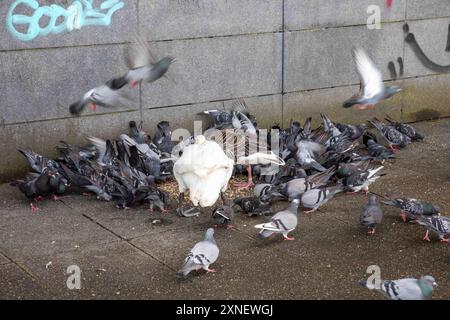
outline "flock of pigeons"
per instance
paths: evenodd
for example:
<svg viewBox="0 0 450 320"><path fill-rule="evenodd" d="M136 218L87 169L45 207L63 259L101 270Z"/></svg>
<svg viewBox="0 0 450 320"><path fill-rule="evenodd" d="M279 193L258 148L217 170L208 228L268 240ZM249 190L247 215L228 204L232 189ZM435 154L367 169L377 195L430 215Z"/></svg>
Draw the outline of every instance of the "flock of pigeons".
<svg viewBox="0 0 450 320"><path fill-rule="evenodd" d="M177 142L172 141L172 134L168 121L161 121L152 140L134 121L129 122L129 134L123 134L116 140L104 140L94 137L87 137L91 145L85 147L62 142L56 147L60 156L52 160L30 150L18 150L24 155L34 172L28 174L24 179L12 182L28 197L32 211L38 210L36 202L49 195L56 199L70 187L86 194L95 194L98 199L115 202L117 208L126 209L146 202L152 212L156 207L162 212L168 211L167 206L169 195L158 188L158 183L174 177L178 183L179 191L177 214L186 217L199 215L198 207L213 207L220 197L223 204L212 209L212 219L215 226L233 227L235 208L250 216L271 214L271 205L278 201L290 201L288 208L274 214L268 222L256 225L259 239L267 239L281 233L285 240L295 240L288 235L297 227L299 206L312 213L340 193L369 192L369 186L382 176L383 163L395 158L395 153L413 141L425 138L411 126L388 117L384 121L374 118L367 124L353 125L336 123L322 114L322 125L312 129L312 119L308 117L303 125L294 120L287 129L274 125L268 132L258 129L256 117L249 112L244 100L240 99L234 103L231 110L207 110L202 113L211 119L213 124L201 135L193 136ZM129 70L124 76L110 80L105 84L91 90L70 107L70 112L77 116L89 105L95 110L96 106L115 107L131 102L120 90L128 83L133 87L142 82L152 82L165 75L174 59L168 56L156 63L145 42L138 39L125 56ZM367 109L401 90L396 87L384 87L380 72L362 49L355 49L353 53L361 83L360 93L343 104L346 108L356 105L361 109ZM435 205L414 198L382 199L383 204L400 208L403 222L410 218L427 229L424 239L430 241L429 233L433 232L444 242L450 241L444 237L450 233L450 219L440 215L440 209ZM364 282L365 286L382 292L388 299L430 299L435 281L430 275L418 279L403 279L392 281L382 281L375 288ZM216 272L210 267L219 257L219 249L214 239L214 229L209 227L202 241L194 245L177 274L184 278L192 271L203 269L209 272ZM368 204L361 211L360 222L373 235L384 214L375 195L370 195ZM249 180L238 188L253 188L253 196L229 200L225 195L231 177L246 171ZM187 190L193 207L186 207L184 203ZM378 131L377 135L369 131L370 125ZM259 183L255 185L253 176L259 176Z"/></svg>

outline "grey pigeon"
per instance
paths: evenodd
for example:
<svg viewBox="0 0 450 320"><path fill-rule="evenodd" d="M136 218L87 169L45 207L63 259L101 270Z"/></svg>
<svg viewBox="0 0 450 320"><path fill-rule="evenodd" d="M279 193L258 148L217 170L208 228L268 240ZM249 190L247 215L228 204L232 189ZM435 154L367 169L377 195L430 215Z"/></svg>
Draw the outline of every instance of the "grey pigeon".
<svg viewBox="0 0 450 320"><path fill-rule="evenodd" d="M258 197L238 197L234 199L234 204L239 206L242 210L245 213L249 216L260 215L265 215L271 212L271 210L270 206L268 202L264 202Z"/></svg>
<svg viewBox="0 0 450 320"><path fill-rule="evenodd" d="M141 144L146 143L147 136L145 132L138 129L138 128L135 121L130 121L129 124L129 130L130 136L137 144Z"/></svg>
<svg viewBox="0 0 450 320"><path fill-rule="evenodd" d="M30 203L30 207L33 212L40 210L35 204L36 201L47 195L51 192L50 179L54 173L48 169L44 169L42 173L38 174L37 173L29 174L25 179L16 181L11 183L12 186L17 186L22 193L29 199Z"/></svg>
<svg viewBox="0 0 450 320"><path fill-rule="evenodd" d="M285 240L294 240L294 237L288 237L289 232L293 231L296 227L298 222L297 214L300 201L298 199L294 199L288 208L275 214L275 215L271 217L270 222L256 225L254 227L261 230L258 235L259 238L264 239L276 234L282 234Z"/></svg>
<svg viewBox="0 0 450 320"><path fill-rule="evenodd" d="M376 118L372 119L374 120L369 121L381 134L386 140L389 144L390 149L395 152L397 148L405 148L412 140L407 136L395 129L393 126L384 124Z"/></svg>
<svg viewBox="0 0 450 320"><path fill-rule="evenodd" d="M368 168L365 170L358 170L352 173L344 179L344 183L346 187L351 191L349 192L357 193L363 190L367 194L369 191L369 186L379 178L383 175L377 173L385 167L381 166L375 168Z"/></svg>
<svg viewBox="0 0 450 320"><path fill-rule="evenodd" d="M273 201L271 200L278 199L285 199L285 196L279 192L278 188L279 187L274 185L262 183L263 184L258 184L254 186L253 191L254 195L259 198L262 202L269 203Z"/></svg>
<svg viewBox="0 0 450 320"><path fill-rule="evenodd" d="M389 122L390 124L394 126L395 129L407 136L412 140L423 140L424 136L418 132L417 131L414 127L408 124L399 122L394 120L390 117L386 117L385 120Z"/></svg>
<svg viewBox="0 0 450 320"><path fill-rule="evenodd" d="M360 92L356 95L344 102L343 107L348 108L357 105L360 110L371 108L382 100L389 98L401 91L401 88L395 86L385 87L383 83L382 74L369 57L362 49L353 49L353 55L360 81Z"/></svg>
<svg viewBox="0 0 450 320"><path fill-rule="evenodd" d="M297 198L300 199L301 195L307 191L316 188L321 187L326 185L331 177L335 172L335 167L333 166L326 170L327 171L317 173L313 175L308 176L305 178L299 178L293 179L285 183L280 185L280 190L281 194L291 199Z"/></svg>
<svg viewBox="0 0 450 320"><path fill-rule="evenodd" d="M343 192L343 188L342 184L337 186L318 189L312 189L307 191L302 195L301 200L302 206L311 210L305 211L305 213L310 213L315 211L321 206L326 203L331 199L338 193Z"/></svg>
<svg viewBox="0 0 450 320"><path fill-rule="evenodd" d="M346 133L350 140L355 140L359 138L364 134L367 129L367 125L365 124L354 125L348 124L339 124L339 122L336 126L342 133Z"/></svg>
<svg viewBox="0 0 450 320"><path fill-rule="evenodd" d="M217 259L219 255L219 249L214 238L214 228L209 228L206 232L203 240L197 243L191 250L185 259L183 264L181 268L178 272L178 276L186 277L191 271L203 269L209 272L215 272L217 271L208 267L214 263Z"/></svg>
<svg viewBox="0 0 450 320"><path fill-rule="evenodd" d="M390 300L427 300L431 299L434 288L437 284L435 280L432 276L427 275L420 278L421 279L408 278L396 280L388 280L380 281L379 286L375 288L374 284L370 283L370 284L366 281L361 281L360 284L365 287L371 290L375 290L378 292L382 293L384 297Z"/></svg>
<svg viewBox="0 0 450 320"><path fill-rule="evenodd" d="M377 203L377 199L375 195L371 195L369 199L368 205L366 205L361 213L360 218L360 224L369 228L368 234L372 234L371 235L375 234L375 230L377 225L382 222L383 212Z"/></svg>
<svg viewBox="0 0 450 320"><path fill-rule="evenodd" d="M432 203L424 202L420 200L411 198L395 198L397 199L383 200L382 199L381 203L399 208L401 209L401 217L404 222L406 221L407 217L414 220L419 216L422 215L428 216L433 215L440 213L440 208Z"/></svg>
<svg viewBox="0 0 450 320"><path fill-rule="evenodd" d="M367 142L368 152L371 157L375 160L379 161L383 161L387 159L395 159L394 152L390 149L389 149L384 146L379 144L375 141L372 139L368 139Z"/></svg>
<svg viewBox="0 0 450 320"><path fill-rule="evenodd" d="M158 61L153 57L147 44L143 39L137 38L135 42L126 54L126 63L129 70L125 75L112 81L112 88L117 89L122 88L125 84L130 83L132 87L135 87L138 83L145 82L149 83L157 80L166 74L170 66L175 60L173 57L167 56Z"/></svg>
<svg viewBox="0 0 450 320"><path fill-rule="evenodd" d="M162 121L157 124L157 131L154 136L153 141L153 142L158 148L161 152L169 154L171 153L175 144L172 140L172 133L170 129L170 125L168 121Z"/></svg>
<svg viewBox="0 0 450 320"><path fill-rule="evenodd" d="M450 219L446 217L439 215L433 215L431 216L418 216L417 220L416 220L418 224L425 226L427 230L423 240L430 241L429 235L430 231L434 233L439 236L441 242L447 243L450 242L450 239L444 237L450 233Z"/></svg>
<svg viewBox="0 0 450 320"><path fill-rule="evenodd" d="M213 127L217 129L222 129L231 128L233 127L232 123L233 115L231 111L212 109L214 110L206 110L201 113L201 114L205 114L210 116L212 119L214 123L213 122Z"/></svg>
<svg viewBox="0 0 450 320"><path fill-rule="evenodd" d="M108 107L125 107L129 106L135 102L118 89L114 89L112 83L112 79L105 84L90 90L84 94L82 98L76 102L70 105L69 110L72 115L79 115L84 110L86 106L90 105L92 110L96 110L97 106Z"/></svg>
<svg viewBox="0 0 450 320"><path fill-rule="evenodd" d="M212 215L213 220L216 226L226 226L228 230L229 229L233 227L234 216L234 212L233 208L229 205L228 201L224 201L226 202L220 207L214 209Z"/></svg>

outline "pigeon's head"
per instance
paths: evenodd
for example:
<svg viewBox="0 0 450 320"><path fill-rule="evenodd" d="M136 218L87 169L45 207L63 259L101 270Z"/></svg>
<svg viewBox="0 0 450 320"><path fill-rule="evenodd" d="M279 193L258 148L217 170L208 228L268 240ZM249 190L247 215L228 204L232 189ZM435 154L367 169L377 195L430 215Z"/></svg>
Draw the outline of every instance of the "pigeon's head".
<svg viewBox="0 0 450 320"><path fill-rule="evenodd" d="M430 214L437 214L441 212L439 207L431 203L425 203L423 208L424 212L426 212Z"/></svg>
<svg viewBox="0 0 450 320"><path fill-rule="evenodd" d="M375 195L371 195L369 199L369 204L371 205L375 205L376 203L377 197Z"/></svg>
<svg viewBox="0 0 450 320"><path fill-rule="evenodd" d="M212 228L208 228L205 234L205 235L204 239L207 240L213 239L214 233L214 229Z"/></svg>
<svg viewBox="0 0 450 320"><path fill-rule="evenodd" d="M401 91L403 90L400 87L396 86L389 86L391 87L387 87L385 93L386 91L386 98L392 97L392 96Z"/></svg>
<svg viewBox="0 0 450 320"><path fill-rule="evenodd" d="M168 56L163 58L158 62L158 63L160 67L162 67L164 69L168 69L171 64L176 61L176 59L170 56Z"/></svg>
<svg viewBox="0 0 450 320"><path fill-rule="evenodd" d="M422 286L426 286L430 287L437 286L437 284L434 278L434 277L427 275L420 278L419 281L420 282Z"/></svg>

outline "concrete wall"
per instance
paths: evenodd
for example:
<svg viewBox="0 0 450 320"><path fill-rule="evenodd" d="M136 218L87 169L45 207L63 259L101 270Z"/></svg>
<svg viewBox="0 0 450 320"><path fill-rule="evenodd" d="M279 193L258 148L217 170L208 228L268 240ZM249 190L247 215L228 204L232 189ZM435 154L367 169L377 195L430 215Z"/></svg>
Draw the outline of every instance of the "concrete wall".
<svg viewBox="0 0 450 320"><path fill-rule="evenodd" d="M71 117L67 106L89 89L125 71L122 52L137 32L145 38L159 57L170 54L178 59L168 73L176 82L164 79L129 92L138 101L142 101L144 128L152 134L157 121L168 119L174 128L182 126L192 130L193 120L203 118L195 114L207 108L230 107L233 98L244 96L263 127L275 122L287 124L291 118L299 119L325 112L337 119L355 122L386 113L410 121L430 116L450 115L450 74L438 74L424 67L404 39L403 25L406 20L427 56L437 64L450 65L450 53L445 51L450 21L450 5L448 0L394 0L391 8L382 0L116 0L124 5L112 15L110 26L85 26L78 30L58 34L40 35L29 41L18 40L8 29L9 11L15 0L2 0L0 4L0 150L0 180L8 179L27 168L25 162L17 152L17 148L33 147L36 151L54 155L53 146L60 140L76 143L82 141L85 135L115 137L126 129L128 120L140 120L139 104L116 110L103 109L97 113L87 112L80 117ZM403 93L383 103L375 111L357 112L340 108L342 102L358 90L358 79L351 56L351 46L361 46L367 50L382 70L385 81L391 80L387 65L392 60L398 68L397 57L404 59L404 76L395 81L406 88ZM368 5L378 5L381 9L382 26L380 30L369 30L366 25ZM41 6L56 4L67 9L76 0L36 0ZM21 4L13 13L31 15L36 11ZM25 32L28 25L13 24L19 31ZM97 8L106 1L93 0L93 8ZM41 29L48 25L48 19L41 18Z"/></svg>

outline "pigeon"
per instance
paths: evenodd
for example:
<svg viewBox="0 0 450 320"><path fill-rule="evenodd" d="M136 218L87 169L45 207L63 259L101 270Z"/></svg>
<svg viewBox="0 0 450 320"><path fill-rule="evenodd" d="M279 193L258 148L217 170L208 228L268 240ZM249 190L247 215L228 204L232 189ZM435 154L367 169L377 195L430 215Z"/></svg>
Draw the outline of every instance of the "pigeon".
<svg viewBox="0 0 450 320"><path fill-rule="evenodd" d="M147 136L145 132L141 131L138 129L135 121L130 121L129 124L130 137L138 144L142 144L146 143L146 138Z"/></svg>
<svg viewBox="0 0 450 320"><path fill-rule="evenodd" d="M301 140L296 143L297 151L295 155L296 162L301 165L303 169L310 169L312 168L318 171L322 172L328 170L322 166L314 157L314 151L318 151L322 150L323 146L313 142L304 140Z"/></svg>
<svg viewBox="0 0 450 320"><path fill-rule="evenodd" d="M343 185L338 185L333 187L328 187L320 189L312 189L305 192L301 197L301 202L303 207L311 209L303 212L310 213L315 211L321 206L327 202L331 199L338 193L343 191Z"/></svg>
<svg viewBox="0 0 450 320"><path fill-rule="evenodd" d="M375 141L372 139L368 139L367 142L368 152L371 157L375 160L379 161L383 161L389 159L395 159L394 153L391 149L387 148L384 146L379 144Z"/></svg>
<svg viewBox="0 0 450 320"><path fill-rule="evenodd" d="M182 277L185 278L191 271L203 269L209 272L215 272L217 271L208 267L214 263L217 259L219 255L219 249L214 238L214 228L208 228L205 234L204 239L196 244L191 250L185 259L183 264L181 268L177 274Z"/></svg>
<svg viewBox="0 0 450 320"><path fill-rule="evenodd" d="M22 193L29 199L32 212L38 211L40 209L33 203L36 201L42 199L42 197L47 195L51 192L50 179L54 174L51 170L46 168L42 173L38 174L36 173L30 174L23 180L18 180L10 184L13 186L17 186Z"/></svg>
<svg viewBox="0 0 450 320"><path fill-rule="evenodd" d="M435 280L432 276L427 275L420 278L421 279L407 278L396 280L388 280L380 281L377 288L373 283L368 284L368 281L361 281L360 284L365 287L371 290L375 290L378 292L382 293L384 297L390 300L427 300L431 299L434 288L437 284Z"/></svg>
<svg viewBox="0 0 450 320"><path fill-rule="evenodd" d="M399 208L401 209L401 218L405 223L407 218L408 217L413 220L422 215L427 216L435 215L440 213L440 208L434 204L421 201L417 199L409 198L395 198L397 199L383 200L382 199L381 203Z"/></svg>
<svg viewBox="0 0 450 320"><path fill-rule="evenodd" d="M397 148L403 148L407 146L411 142L410 138L397 130L392 126L384 124L376 118L372 119L374 120L369 121L382 135L388 142L391 150L395 152Z"/></svg>
<svg viewBox="0 0 450 320"><path fill-rule="evenodd" d="M116 90L123 87L125 84L130 83L133 88L139 83L144 82L150 83L157 80L166 74L171 64L176 61L172 56L167 56L154 63L154 59L146 42L142 39L138 38L126 54L126 63L129 70L124 76L112 80L112 88Z"/></svg>
<svg viewBox="0 0 450 320"><path fill-rule="evenodd" d="M394 120L390 117L389 116L384 119L387 121L392 125L393 125L395 129L407 136L412 140L416 141L419 140L423 140L424 136L418 132L416 130L414 127L408 124L399 122Z"/></svg>
<svg viewBox="0 0 450 320"><path fill-rule="evenodd" d="M170 129L169 122L165 121L162 121L157 124L157 131L153 139L153 142L158 148L161 152L169 154L171 153L174 146L174 142L172 140L172 133Z"/></svg>
<svg viewBox="0 0 450 320"><path fill-rule="evenodd" d="M220 207L214 209L212 213L212 217L215 225L219 226L226 226L228 230L229 229L233 227L232 222L233 224L234 216L234 211L233 209L228 202L229 201L225 201L225 203Z"/></svg>
<svg viewBox="0 0 450 320"><path fill-rule="evenodd" d="M300 198L302 194L309 190L320 187L325 186L328 182L331 177L335 172L335 167L331 167L325 171L314 174L305 178L299 178L293 179L285 183L280 185L280 192L289 199Z"/></svg>
<svg viewBox="0 0 450 320"><path fill-rule="evenodd" d="M259 198L262 202L266 203L270 203L272 200L277 199L285 199L285 196L279 192L278 187L271 184L267 184L263 183L262 184L258 184L254 186L253 191L254 195Z"/></svg>
<svg viewBox="0 0 450 320"><path fill-rule="evenodd" d="M214 110L206 110L199 114L204 114L208 115L212 118L213 122L213 128L217 129L221 129L232 128L233 126L232 122L233 116L232 112L231 111L212 109Z"/></svg>
<svg viewBox="0 0 450 320"><path fill-rule="evenodd" d="M102 85L92 89L85 93L81 99L74 103L70 105L69 110L72 115L80 115L86 106L90 105L92 110L96 110L97 106L108 107L126 107L135 104L133 100L122 92L117 89L113 88L112 84L113 80L109 80L109 81Z"/></svg>
<svg viewBox="0 0 450 320"><path fill-rule="evenodd" d="M365 124L354 125L348 124L338 124L340 123L336 124L337 129L343 133L346 133L347 137L351 140L356 140L360 138L365 132L367 129L367 125Z"/></svg>
<svg viewBox="0 0 450 320"><path fill-rule="evenodd" d="M238 197L234 199L234 204L239 206L242 210L245 213L249 216L260 215L265 215L272 212L269 204L268 202L264 202L258 197Z"/></svg>
<svg viewBox="0 0 450 320"><path fill-rule="evenodd" d="M394 86L385 87L383 83L382 74L369 57L362 49L355 48L353 51L353 56L360 79L360 92L356 95L344 102L343 107L348 108L358 104L358 109L362 110L373 107L382 100L389 98L401 91L401 88Z"/></svg>
<svg viewBox="0 0 450 320"><path fill-rule="evenodd" d="M383 212L379 206L377 204L377 199L375 195L371 195L369 199L368 205L366 205L361 213L360 218L360 224L369 228L368 234L372 235L375 234L375 230L377 225L382 222L381 221L383 216Z"/></svg>
<svg viewBox="0 0 450 320"><path fill-rule="evenodd" d="M270 222L256 225L254 227L261 230L258 235L258 238L265 239L270 237L276 234L282 234L285 240L295 240L295 237L288 237L289 232L293 231L296 227L298 222L297 214L300 201L298 199L294 199L288 208L275 214L275 215L270 218Z"/></svg>
<svg viewBox="0 0 450 320"><path fill-rule="evenodd" d="M445 238L445 236L450 234L450 219L446 217L439 215L432 215L430 216L418 216L417 220L416 220L418 224L425 226L427 230L423 240L430 241L429 235L430 231L434 233L439 236L441 242L447 243L450 242L450 238Z"/></svg>
<svg viewBox="0 0 450 320"><path fill-rule="evenodd" d="M366 170L359 170L354 172L348 176L344 180L344 184L347 188L351 190L350 192L355 193L359 193L357 192L364 191L367 195L369 191L369 186L383 175L378 174L379 171L384 168L384 166L380 166L376 168L369 168Z"/></svg>

